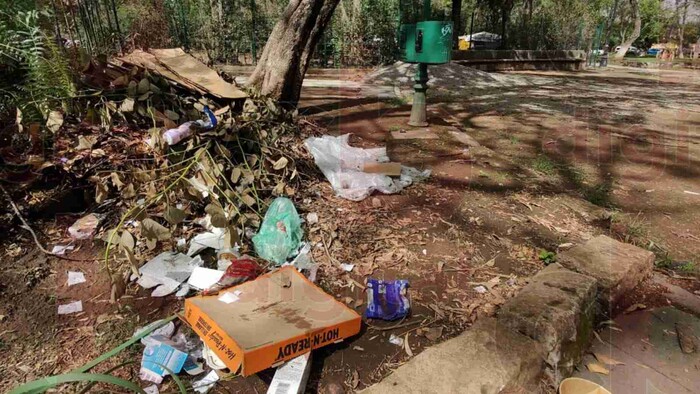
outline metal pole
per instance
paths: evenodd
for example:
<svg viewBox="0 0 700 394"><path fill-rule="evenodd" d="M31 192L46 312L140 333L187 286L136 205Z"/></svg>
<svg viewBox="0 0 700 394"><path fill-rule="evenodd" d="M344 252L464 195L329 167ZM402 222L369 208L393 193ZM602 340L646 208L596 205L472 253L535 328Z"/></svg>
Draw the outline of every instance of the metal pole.
<svg viewBox="0 0 700 394"><path fill-rule="evenodd" d="M414 79L414 94L410 119L408 123L411 126L427 126L427 113L426 92L428 88L427 83L429 79L428 74L428 64L424 63L419 63ZM423 0L423 20L428 21L431 15L431 0Z"/></svg>

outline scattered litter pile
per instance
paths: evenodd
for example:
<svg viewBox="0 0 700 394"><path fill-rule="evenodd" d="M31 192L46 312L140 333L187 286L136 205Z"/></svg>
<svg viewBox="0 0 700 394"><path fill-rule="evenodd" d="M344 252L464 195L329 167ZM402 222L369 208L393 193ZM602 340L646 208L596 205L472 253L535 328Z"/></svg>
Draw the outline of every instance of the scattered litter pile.
<svg viewBox="0 0 700 394"><path fill-rule="evenodd" d="M94 185L95 209L69 226L70 243L52 247L54 255L69 255L83 243L95 239L105 242L103 264L112 280L112 302L120 298L129 281L149 291L152 297L174 296L186 299L182 325L169 319L155 322L133 334L144 346L139 377L150 384L145 390L156 393L168 374L179 384L178 373L201 377L191 384L196 393L206 393L223 375L222 369L247 376L267 368L281 366L271 387L302 389L308 374L310 351L355 336L360 330L361 316L314 284L318 269L310 250L323 245L304 241L303 221L291 199L282 196L294 196L305 174L299 166L311 166L309 151L339 196L358 202L374 192L395 193L430 174L389 161L385 149L361 149L348 146L348 136L307 138L305 149L293 114L266 100L252 98L180 49L136 51L114 61L88 66L85 83L102 90L103 94L88 97L75 114L55 114L54 156L43 158L40 170L52 168ZM407 281L372 281L368 298L369 318L393 320L408 316ZM81 299L57 307L60 315L82 312ZM87 281L81 272L69 272L70 286ZM305 216L309 227L320 224L317 212ZM350 273L355 264L339 264L338 269Z"/></svg>

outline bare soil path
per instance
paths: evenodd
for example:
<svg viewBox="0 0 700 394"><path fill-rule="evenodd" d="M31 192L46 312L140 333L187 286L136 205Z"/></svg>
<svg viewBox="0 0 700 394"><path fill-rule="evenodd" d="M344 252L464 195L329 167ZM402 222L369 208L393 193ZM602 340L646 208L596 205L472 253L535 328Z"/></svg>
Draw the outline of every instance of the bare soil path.
<svg viewBox="0 0 700 394"><path fill-rule="evenodd" d="M541 250L554 252L603 232L648 247L653 240L665 266L681 276L692 277L698 263L700 204L699 188L700 92L696 75L673 72L666 76L614 68L603 72L511 74L507 77L525 81L511 88L483 88L466 91L432 90L430 128L411 129L405 125L411 107L404 99L390 98L393 87L357 88L357 84L305 87L301 109L313 131L337 135L352 132L351 144L364 147L387 145L391 159L433 171L429 180L394 195L378 195L358 203L336 198L320 172L294 200L302 216L313 211L319 215L319 223L306 229L315 260L322 265L319 283L324 289L360 312L365 309L362 285L366 277L407 279L411 282L412 316L400 322L368 322L361 334L349 341L315 351L309 392L338 393L360 389L377 381L425 347L459 334L480 317L491 315L546 263L539 257ZM44 257L33 251L27 236L18 230L7 238L19 241L4 245L0 273L1 357L7 361L0 367L1 387L12 387L19 382L72 369L129 337L135 327L180 310L182 301L172 296L158 301L133 284L118 304L109 304L109 283L98 261L78 263ZM265 392L274 371L266 371L254 377L229 379L216 387L215 393ZM76 216L37 224L53 243L62 238L66 227ZM56 316L56 305L77 298L82 299L86 311L78 316ZM79 288L65 286L66 271L77 268L85 272L89 283ZM663 300L662 289L631 295L628 305L646 298ZM99 249L85 244L75 256L99 257ZM700 291L697 279L678 279L679 286ZM392 333L409 343L401 347L388 343ZM140 360L140 349L124 354L123 360ZM339 80L357 81L363 72L355 71ZM338 262L356 264L352 272L343 272ZM136 377L137 367L125 368L124 377Z"/></svg>

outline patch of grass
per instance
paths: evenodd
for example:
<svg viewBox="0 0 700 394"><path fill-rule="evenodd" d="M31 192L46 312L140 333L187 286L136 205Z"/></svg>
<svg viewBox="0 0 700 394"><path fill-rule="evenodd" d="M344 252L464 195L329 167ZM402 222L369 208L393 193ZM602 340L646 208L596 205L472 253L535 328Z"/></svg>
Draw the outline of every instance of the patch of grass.
<svg viewBox="0 0 700 394"><path fill-rule="evenodd" d="M633 216L621 214L616 212L612 214L610 220L617 233L623 238L624 242L633 244L642 247L646 247L648 243L647 236L648 234L647 223L641 215L641 213ZM654 244L650 242L649 245Z"/></svg>
<svg viewBox="0 0 700 394"><path fill-rule="evenodd" d="M508 138L510 142L512 145L516 145L520 143L520 141L516 136L512 135L511 134Z"/></svg>
<svg viewBox="0 0 700 394"><path fill-rule="evenodd" d="M666 269L672 269L672 268L674 264L674 260L667 254L669 253L665 253L665 254L658 258L655 263L656 267Z"/></svg>
<svg viewBox="0 0 700 394"><path fill-rule="evenodd" d="M685 261L687 262L684 262L678 266L677 270L686 273L692 273L696 271L696 266L694 262L690 261Z"/></svg>
<svg viewBox="0 0 700 394"><path fill-rule="evenodd" d="M132 307L128 305L124 307L124 313L109 315L103 315L99 320L103 320L95 324L95 344L98 349L109 349L120 343L133 334L138 324L138 314ZM145 326L147 324L141 324Z"/></svg>
<svg viewBox="0 0 700 394"><path fill-rule="evenodd" d="M656 259L655 266L658 268L664 269L672 271L679 272L686 274L693 274L697 272L697 266L695 262L691 261L677 261L672 258L668 253L665 253Z"/></svg>
<svg viewBox="0 0 700 394"><path fill-rule="evenodd" d="M603 183L586 189L584 192L584 198L593 204L604 207L608 207L611 205L610 198L610 185Z"/></svg>
<svg viewBox="0 0 700 394"><path fill-rule="evenodd" d="M395 97L397 96L387 99L386 102L387 104L392 107L398 107L409 104L408 103L408 99L407 99L403 97Z"/></svg>
<svg viewBox="0 0 700 394"><path fill-rule="evenodd" d="M499 172L501 171L494 173L493 177L496 181L500 183L504 183L508 181L509 179L509 177L507 173L505 172Z"/></svg>
<svg viewBox="0 0 700 394"><path fill-rule="evenodd" d="M638 215L630 221L627 225L627 236L630 238L639 238L645 236L647 232L645 223Z"/></svg>
<svg viewBox="0 0 700 394"><path fill-rule="evenodd" d="M539 253L538 258L546 265L552 264L552 263L556 262L556 253L542 249Z"/></svg>
<svg viewBox="0 0 700 394"><path fill-rule="evenodd" d="M389 132L399 131L403 128L401 126L397 125L392 125L394 126L390 126L388 129Z"/></svg>
<svg viewBox="0 0 700 394"><path fill-rule="evenodd" d="M556 172L557 164L545 155L539 155L532 161L532 169L538 172L548 175L552 175Z"/></svg>

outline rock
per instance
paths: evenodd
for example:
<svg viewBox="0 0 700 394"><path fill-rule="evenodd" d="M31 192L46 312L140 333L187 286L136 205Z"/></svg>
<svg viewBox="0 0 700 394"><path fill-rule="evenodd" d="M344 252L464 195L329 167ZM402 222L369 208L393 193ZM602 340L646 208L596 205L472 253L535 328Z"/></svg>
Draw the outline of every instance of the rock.
<svg viewBox="0 0 700 394"><path fill-rule="evenodd" d="M683 353L689 354L697 351L697 345L695 342L692 327L688 324L680 322L676 322L676 330L680 347Z"/></svg>
<svg viewBox="0 0 700 394"><path fill-rule="evenodd" d="M645 278L651 274L654 261L654 253L632 245L619 242L609 237L602 235L590 240L584 244L576 246L558 255L558 262L564 267L576 272L590 276L598 280L599 290L598 298L605 309L611 308L619 301L621 296L634 288Z"/></svg>
<svg viewBox="0 0 700 394"><path fill-rule="evenodd" d="M427 349L397 369L389 376L379 383L363 391L364 394L393 393L476 393L493 394L501 392L507 388L511 390L521 387L534 391L539 383L542 370L544 354L539 344L527 337L507 329L491 318L480 319L471 329L458 336Z"/></svg>
<svg viewBox="0 0 700 394"><path fill-rule="evenodd" d="M371 201L374 208L378 208L382 206L381 200L379 198L375 197L371 199Z"/></svg>
<svg viewBox="0 0 700 394"><path fill-rule="evenodd" d="M596 282L594 278L565 269L555 262L534 276L529 284L503 306L498 316L499 323L525 335L542 344L546 352L547 374L557 384L562 378L570 375L590 342L596 313Z"/></svg>

